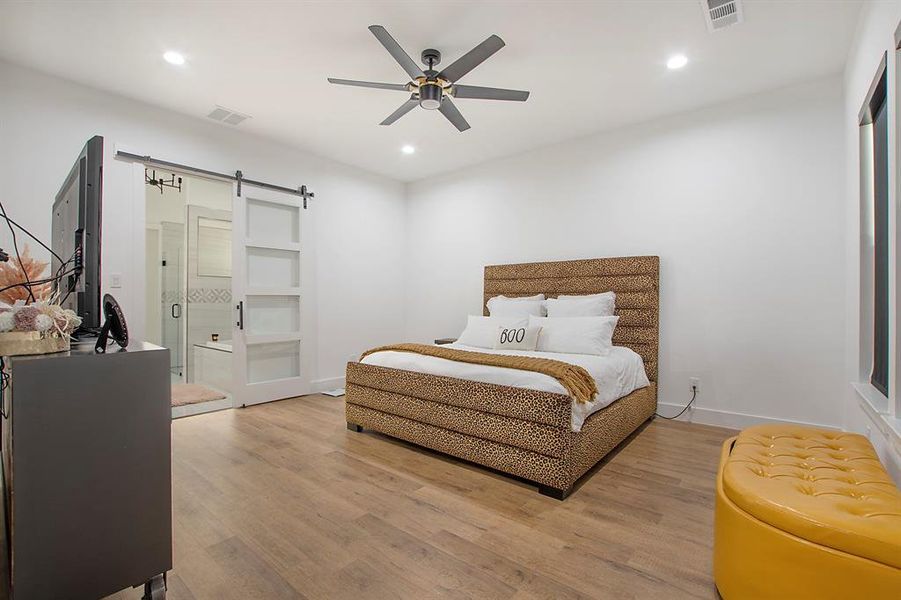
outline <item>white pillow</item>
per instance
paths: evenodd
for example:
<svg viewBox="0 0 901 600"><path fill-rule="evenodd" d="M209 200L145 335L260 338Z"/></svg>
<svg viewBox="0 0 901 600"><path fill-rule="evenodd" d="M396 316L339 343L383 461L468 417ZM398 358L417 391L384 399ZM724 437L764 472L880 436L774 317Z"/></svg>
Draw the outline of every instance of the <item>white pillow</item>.
<svg viewBox="0 0 901 600"><path fill-rule="evenodd" d="M609 354L613 346L611 341L619 316L599 317L579 317L561 318L541 317L529 316L529 327L537 326L542 328L537 347L537 351L596 355L603 356Z"/></svg>
<svg viewBox="0 0 901 600"><path fill-rule="evenodd" d="M559 299L575 299L598 298L611 298L615 301L616 294L612 290L607 292L599 293L595 294L573 295L561 294L556 297Z"/></svg>
<svg viewBox="0 0 901 600"><path fill-rule="evenodd" d="M509 317L518 317L526 319L531 315L538 316L544 315L544 300L529 300L525 301L513 300L507 300L494 303L489 307L490 316Z"/></svg>
<svg viewBox="0 0 901 600"><path fill-rule="evenodd" d="M494 296L487 301L486 305L490 313L493 307L501 303L508 302L531 301L544 301L546 296L542 293L531 296L523 297L509 297L502 295Z"/></svg>
<svg viewBox="0 0 901 600"><path fill-rule="evenodd" d="M550 299L545 302L548 317L577 317L600 316L613 316L615 309L615 295L612 291L601 294L582 296L561 296L556 299Z"/></svg>
<svg viewBox="0 0 901 600"><path fill-rule="evenodd" d="M505 327L498 327L493 348L498 349L521 350L528 350L532 351L536 350L541 329L540 327L523 326L519 327Z"/></svg>
<svg viewBox="0 0 901 600"><path fill-rule="evenodd" d="M457 343L469 346L484 348L493 348L499 327L515 328L528 326L528 317L501 317L493 316L489 317L470 315L468 319L467 326L457 339Z"/></svg>
<svg viewBox="0 0 901 600"><path fill-rule="evenodd" d="M585 294L575 295L561 294L557 296L558 298L565 299L595 298L596 297L604 297L612 295L615 299L615 293L611 291L601 293L593 294Z"/></svg>

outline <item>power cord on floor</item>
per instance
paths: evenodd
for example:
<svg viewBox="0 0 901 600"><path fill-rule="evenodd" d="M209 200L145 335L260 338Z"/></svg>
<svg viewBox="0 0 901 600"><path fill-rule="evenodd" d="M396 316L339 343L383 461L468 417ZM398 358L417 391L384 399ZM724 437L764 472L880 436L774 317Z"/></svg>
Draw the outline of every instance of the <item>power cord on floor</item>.
<svg viewBox="0 0 901 600"><path fill-rule="evenodd" d="M695 400L697 396L697 385L692 385L692 396L689 402L677 415L670 417L665 416L655 412L656 416L657 416L667 420L672 420L677 419L689 409Z"/></svg>

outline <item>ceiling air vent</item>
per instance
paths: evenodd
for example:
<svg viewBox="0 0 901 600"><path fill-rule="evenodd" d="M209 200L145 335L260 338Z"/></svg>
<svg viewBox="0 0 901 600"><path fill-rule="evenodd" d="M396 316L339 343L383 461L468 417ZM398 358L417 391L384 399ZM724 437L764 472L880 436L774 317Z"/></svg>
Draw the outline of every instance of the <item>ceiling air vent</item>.
<svg viewBox="0 0 901 600"><path fill-rule="evenodd" d="M712 32L718 30L725 28L743 21L743 16L741 0L701 0L701 4L703 9L708 30Z"/></svg>
<svg viewBox="0 0 901 600"><path fill-rule="evenodd" d="M237 125L251 117L248 115L237 112L217 105L207 116L212 119L221 122L232 125Z"/></svg>

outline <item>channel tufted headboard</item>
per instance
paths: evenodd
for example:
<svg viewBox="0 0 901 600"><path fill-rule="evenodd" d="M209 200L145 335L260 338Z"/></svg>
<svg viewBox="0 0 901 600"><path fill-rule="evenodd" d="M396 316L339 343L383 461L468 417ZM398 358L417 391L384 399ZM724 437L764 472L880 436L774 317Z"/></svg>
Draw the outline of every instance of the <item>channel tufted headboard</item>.
<svg viewBox="0 0 901 600"><path fill-rule="evenodd" d="M659 321L659 256L637 256L486 266L484 270L483 314L488 314L486 303L492 297L500 294L512 297L543 293L548 297L555 297L560 294L590 294L611 291L616 292L616 313L620 318L613 337L614 344L631 348L642 357L650 381L656 381L658 373Z"/></svg>

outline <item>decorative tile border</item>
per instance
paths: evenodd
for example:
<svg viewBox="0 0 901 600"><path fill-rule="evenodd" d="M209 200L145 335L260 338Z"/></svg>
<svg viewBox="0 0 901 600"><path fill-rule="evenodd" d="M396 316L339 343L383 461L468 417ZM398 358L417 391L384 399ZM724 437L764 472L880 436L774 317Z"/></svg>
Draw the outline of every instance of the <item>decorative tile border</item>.
<svg viewBox="0 0 901 600"><path fill-rule="evenodd" d="M232 299L231 289L213 288L190 288L186 294L180 290L172 290L161 293L161 301L168 303L193 303L214 304L231 303Z"/></svg>

